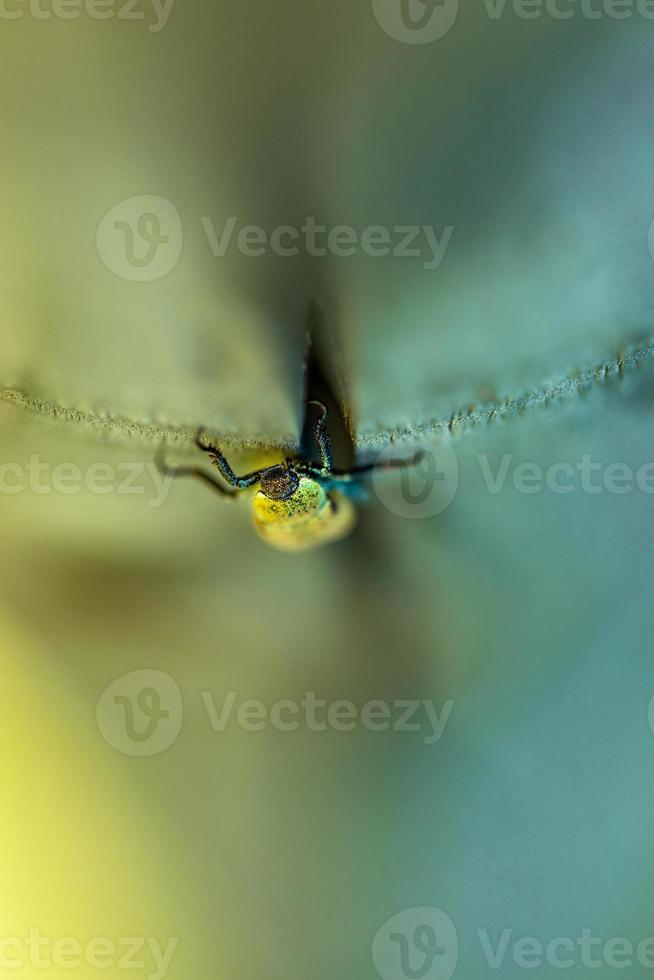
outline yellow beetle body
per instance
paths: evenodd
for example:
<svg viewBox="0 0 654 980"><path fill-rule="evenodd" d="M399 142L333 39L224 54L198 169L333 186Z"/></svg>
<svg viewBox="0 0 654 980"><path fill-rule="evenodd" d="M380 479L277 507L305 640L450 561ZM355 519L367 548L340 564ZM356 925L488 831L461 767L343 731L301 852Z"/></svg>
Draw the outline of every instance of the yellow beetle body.
<svg viewBox="0 0 654 980"><path fill-rule="evenodd" d="M293 552L305 551L341 540L349 534L356 522L356 509L352 501L337 491L328 491L322 484L308 476L301 476L297 487L290 496L284 499L273 499L259 490L253 498L254 520L255 528L262 539L277 549Z"/></svg>
<svg viewBox="0 0 654 980"><path fill-rule="evenodd" d="M273 547L289 552L301 552L338 541L347 536L356 525L357 513L352 497L360 499L364 495L358 480L378 467L374 462L342 471L333 468L330 440L326 430L327 407L321 402L308 401L307 405L317 406L320 411L313 430L320 457L320 464L299 455L241 476L236 474L219 448L204 441L204 430L199 430L196 437L196 446L209 456L220 472L223 481L217 480L203 469L195 466L169 467L161 454L157 459L160 471L169 476L191 476L200 479L223 496L233 497L241 492L257 488L253 498L254 523L259 536ZM411 466L419 457L419 453L413 460L393 460L382 463L382 468Z"/></svg>

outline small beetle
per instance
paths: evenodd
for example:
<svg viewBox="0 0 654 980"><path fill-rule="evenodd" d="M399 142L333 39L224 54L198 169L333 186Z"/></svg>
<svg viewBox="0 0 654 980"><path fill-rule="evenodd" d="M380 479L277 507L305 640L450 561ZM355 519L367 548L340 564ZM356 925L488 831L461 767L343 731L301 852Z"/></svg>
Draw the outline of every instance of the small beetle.
<svg viewBox="0 0 654 980"><path fill-rule="evenodd" d="M169 477L192 476L202 480L224 496L235 497L242 491L257 487L253 500L255 527L260 536L271 545L285 551L303 551L344 538L356 524L356 509L353 501L363 496L359 478L377 469L389 469L414 465L424 456L422 452L408 460L391 460L379 466L375 463L344 470L334 469L330 439L327 430L327 409L324 403L312 400L305 403L320 409L313 431L321 462L316 464L300 457L286 458L284 462L264 468L243 476L237 476L218 447L206 444L204 429L199 429L195 440L198 448L207 454L218 469L226 485L199 467L169 467L160 452L157 461L160 471Z"/></svg>

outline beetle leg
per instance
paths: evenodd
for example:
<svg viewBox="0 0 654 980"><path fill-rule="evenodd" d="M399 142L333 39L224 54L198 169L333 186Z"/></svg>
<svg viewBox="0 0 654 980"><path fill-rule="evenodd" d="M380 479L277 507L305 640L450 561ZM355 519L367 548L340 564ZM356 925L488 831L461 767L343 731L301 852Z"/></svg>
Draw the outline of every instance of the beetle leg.
<svg viewBox="0 0 654 980"><path fill-rule="evenodd" d="M346 471L333 471L333 476L341 478L350 476L354 477L377 471L379 471L402 468L409 468L418 464L426 455L424 450L421 450L409 459L395 459L380 463L375 462L352 468Z"/></svg>
<svg viewBox="0 0 654 980"><path fill-rule="evenodd" d="M213 463L217 466L226 482L236 489L241 490L249 488L259 482L263 470L259 470L241 477L237 476L220 450L214 446L208 446L202 441L205 431L204 429L199 429L197 433L195 441L198 448L209 455Z"/></svg>
<svg viewBox="0 0 654 980"><path fill-rule="evenodd" d="M236 490L225 487L210 474L197 467L187 467L183 466L173 467L167 464L164 457L164 447L162 444L155 458L155 461L160 473L165 476L173 478L182 477L194 477L204 482L220 494L231 498L237 495Z"/></svg>

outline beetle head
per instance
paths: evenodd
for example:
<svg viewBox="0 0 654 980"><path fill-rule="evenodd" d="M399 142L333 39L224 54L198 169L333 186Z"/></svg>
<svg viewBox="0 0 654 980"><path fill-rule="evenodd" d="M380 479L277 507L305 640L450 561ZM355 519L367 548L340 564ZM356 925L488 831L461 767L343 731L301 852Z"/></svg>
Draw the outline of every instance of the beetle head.
<svg viewBox="0 0 654 980"><path fill-rule="evenodd" d="M277 465L267 469L262 473L260 481L260 489L263 494L270 499L275 500L285 500L291 497L299 487L300 479L296 472L290 466Z"/></svg>

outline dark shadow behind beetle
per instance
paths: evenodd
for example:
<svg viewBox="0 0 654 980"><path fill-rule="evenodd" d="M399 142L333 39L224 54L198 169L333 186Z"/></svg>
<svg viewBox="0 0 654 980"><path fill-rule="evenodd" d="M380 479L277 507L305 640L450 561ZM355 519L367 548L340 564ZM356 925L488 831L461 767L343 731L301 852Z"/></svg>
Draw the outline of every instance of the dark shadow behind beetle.
<svg viewBox="0 0 654 980"><path fill-rule="evenodd" d="M410 545L399 553L391 538L385 532L372 499L371 506L359 507L359 519L354 532L320 555L332 564L333 608L337 608L344 622L357 624L359 659L357 673L361 699L369 698L372 692L389 699L406 688L408 676L417 688L432 689L439 681L433 664L440 655L441 637L436 596L431 593L421 568L410 560ZM328 431L332 442L335 465L344 469L352 468L356 457L354 438L356 427L347 387L340 338L329 325L320 307L314 301L311 305L307 323L304 387L305 413L302 420L300 452L307 459L315 449L314 426L318 409L310 403L318 400L328 408ZM421 603L428 605L435 624L433 631L427 629L415 612ZM326 635L331 662L340 656L341 644L332 641L339 634L328 628ZM342 670L351 671L349 660L351 645L346 642L341 646L346 652ZM365 493L365 473L360 484ZM410 531L415 534L415 521Z"/></svg>
<svg viewBox="0 0 654 980"><path fill-rule="evenodd" d="M395 541L386 533L373 498L370 506L361 507L357 525L353 533L321 555L332 563L332 607L339 610L339 619L350 624L342 644L334 641L340 627L326 629L330 661L347 676L351 676L352 628L356 630L358 696L363 701L374 695L390 701L400 693L440 690L441 682L439 665L445 654L438 601L420 564L411 559L414 554L410 541L399 552ZM356 427L347 388L340 339L331 328L318 305L313 302L308 319L304 396L306 401L319 400L329 407L329 432L333 443L335 464L344 468L352 467L356 456L354 438ZM304 418L300 448L304 454L311 450L314 415L309 405ZM379 764L379 780L387 780L385 759ZM417 533L416 522L409 522L411 534ZM419 609L429 607L429 615L420 616Z"/></svg>
<svg viewBox="0 0 654 980"><path fill-rule="evenodd" d="M354 450L351 418L344 407L344 386L337 392L326 349L324 321L316 304L312 304L308 321L304 384L304 415L298 453L279 463L242 475L236 474L219 447L207 441L204 430L198 430L196 444L218 469L221 479L198 466L169 467L160 453L157 461L162 474L173 477L196 477L223 496L232 497L252 488L257 490L253 500L255 526L262 537L272 546L289 551L304 551L345 538L356 525L356 502L365 499L364 481L375 469L390 469L414 465L421 454L410 459L353 464ZM339 466L334 460L338 453Z"/></svg>
<svg viewBox="0 0 654 980"><path fill-rule="evenodd" d="M314 436L314 428L319 410L315 403L322 403L327 408L327 431L332 445L335 464L345 471L352 467L355 459L354 428L345 381L343 375L339 339L330 331L322 309L312 300L307 319L305 343L303 390L303 413L299 446L300 454L303 458L316 462L316 444Z"/></svg>
<svg viewBox="0 0 654 980"><path fill-rule="evenodd" d="M425 582L421 571L403 550L399 555L391 540L384 533L374 507L363 507L354 534L344 533L331 538L336 544L321 555L321 561L327 560L333 567L331 604L339 610L343 621L361 623L360 677L368 695L367 681L373 678L380 695L406 682L407 670L417 683L422 676L433 683L433 662L441 641L438 635L428 635L416 616L416 603L427 601L433 611L434 596L424 597ZM197 446L218 467L222 480L200 467L169 467L163 458L163 448L157 459L161 470L167 475L196 477L224 496L235 497L245 488L259 486L254 500L270 510L278 523L292 512L297 477L315 484L316 497L323 481L330 504L322 510L332 520L333 478L342 475L365 493L366 474L373 472L375 463L365 460L355 467L354 422L345 385L339 339L327 326L321 308L313 301L306 323L301 431L297 457L242 477L236 475L218 447L208 445L202 432L197 433ZM329 645L331 658L338 657L339 644L332 645L339 632L327 629L323 641ZM318 535L304 547L284 550L307 550L327 540L318 525ZM343 494L340 506L355 506ZM402 658L388 655L391 650L403 650ZM345 513L346 533L355 526L348 526ZM416 461L398 461L400 466ZM278 536L286 537L283 529Z"/></svg>

